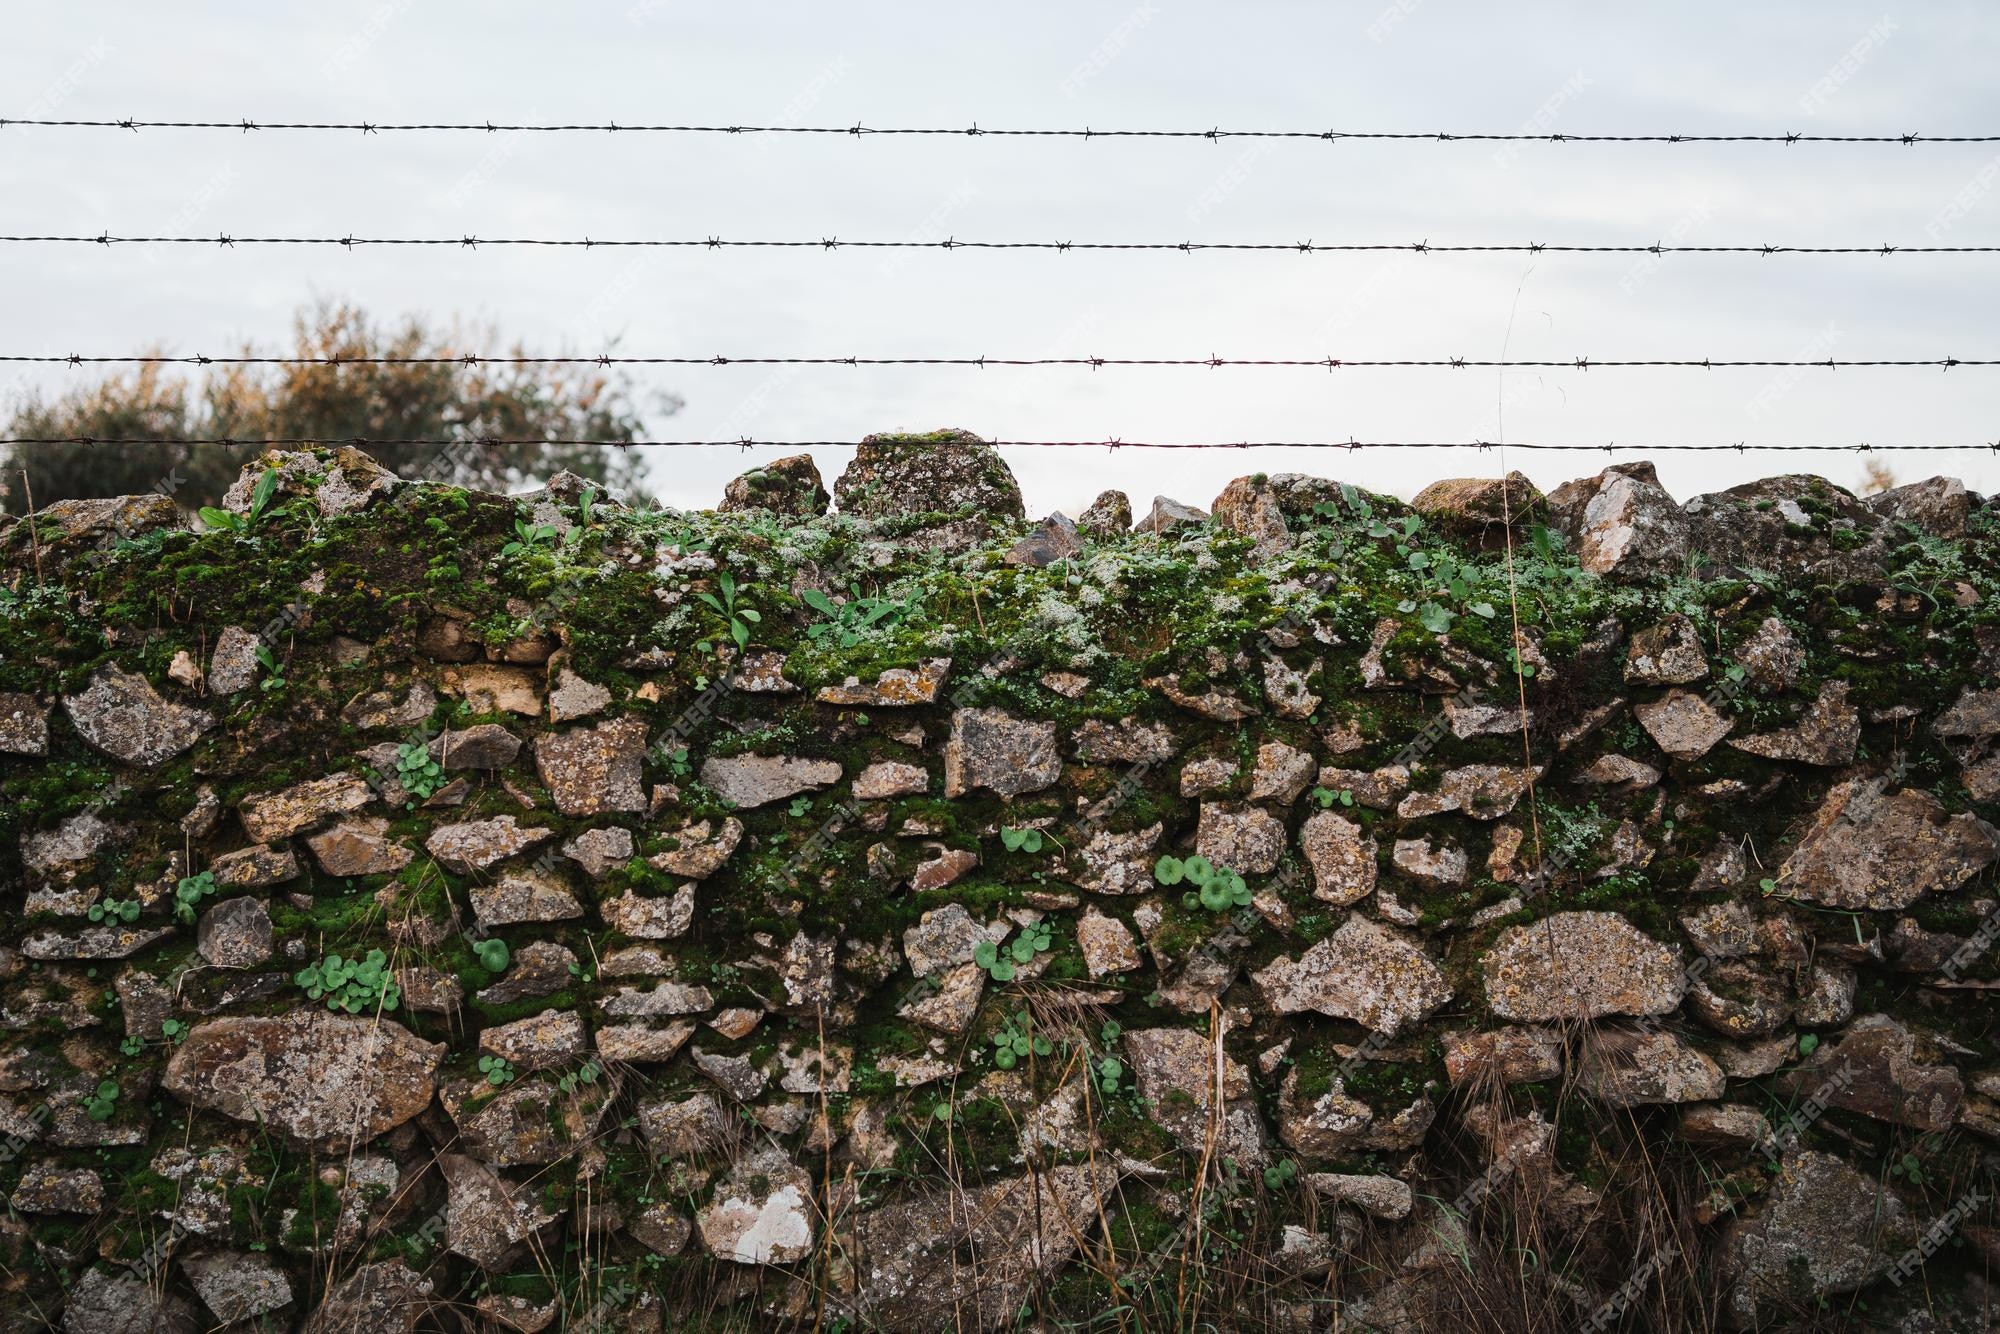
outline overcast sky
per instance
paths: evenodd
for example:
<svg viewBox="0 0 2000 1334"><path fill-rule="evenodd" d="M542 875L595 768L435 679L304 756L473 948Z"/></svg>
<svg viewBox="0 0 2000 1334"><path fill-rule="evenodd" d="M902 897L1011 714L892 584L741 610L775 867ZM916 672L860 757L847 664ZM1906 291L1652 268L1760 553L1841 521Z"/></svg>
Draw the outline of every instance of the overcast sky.
<svg viewBox="0 0 2000 1334"><path fill-rule="evenodd" d="M1595 133L1980 133L2000 131L2000 30L1989 3L1683 3L1646 14L1599 4L1019 1L1012 5L451 1L275 5L242 3L14 5L0 50L0 116L1370 129ZM1840 146L1131 141L118 132L0 129L0 232L319 234L1609 243L2000 244L2000 145ZM481 319L537 350L672 355L1919 358L1999 356L1993 257L1488 256L442 250L161 249L0 246L0 352L283 349L294 312L314 298L353 300L375 314ZM2000 370L1218 370L670 367L645 381L687 403L648 429L672 437L854 438L871 431L961 426L990 438L1982 442L2000 435ZM1031 511L1076 510L1104 485L1206 504L1232 475L1305 470L1406 494L1439 477L1495 473L1497 454L1142 453L1013 451ZM1854 456L1660 456L1661 477L1682 497L1783 470L1860 482ZM727 449L659 458L656 489L669 503L707 506L752 459ZM1970 453L1896 460L1902 481L1944 471L2000 491L2000 459ZM1508 455L1545 488L1603 466L1601 455ZM0 376L9 398L78 373ZM845 458L820 451L829 483Z"/></svg>

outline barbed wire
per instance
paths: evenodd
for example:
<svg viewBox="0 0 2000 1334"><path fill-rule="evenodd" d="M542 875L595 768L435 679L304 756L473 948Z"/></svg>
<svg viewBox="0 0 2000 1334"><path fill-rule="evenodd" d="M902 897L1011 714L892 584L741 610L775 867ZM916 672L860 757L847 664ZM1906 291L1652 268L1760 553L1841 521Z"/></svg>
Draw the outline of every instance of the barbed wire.
<svg viewBox="0 0 2000 1334"><path fill-rule="evenodd" d="M1511 369L1561 369L1578 370L1655 368L1722 369L1770 368L1775 369L1953 368L2000 366L2000 359L1961 358L1787 359L1717 359L1713 358L1494 360L1455 357L1400 359L1360 358L1107 357L1071 356L1028 358L977 357L749 356L490 355L468 354L430 356L270 356L249 354L229 356L147 354L127 355L33 354L0 355L0 364L254 366L538 366L561 365L592 366L925 366L974 368L1081 367L1151 367L1355 369L1388 368Z"/></svg>
<svg viewBox="0 0 2000 1334"><path fill-rule="evenodd" d="M410 237L213 235L116 235L104 231L97 234L0 235L0 242L21 244L154 245L345 247L453 247L476 250L480 246L596 249L673 248L714 250L752 248L832 251L844 249L1100 252L1116 251L1193 253L1209 251L1316 254L1374 252L1547 254L1551 253L1800 255L1996 254L2000 245L1868 245L1679 244L1650 243L1572 244L1537 242L1463 244L1428 241L1330 243L1312 242L1114 242L1055 240L1005 241L946 239L729 239L720 237L619 239L496 237Z"/></svg>
<svg viewBox="0 0 2000 1334"><path fill-rule="evenodd" d="M1658 452L1818 452L1879 453L2000 451L2000 441L1965 444L1911 443L1835 443L1753 444L1748 442L1647 444L1472 441L1361 441L1356 439L1303 441L1211 441L1183 442L1111 438L1081 440L996 440L985 442L995 448L1082 448L1171 450L1309 449L1357 452L1368 450L1515 450L1553 452L1653 453ZM439 447L595 446L609 448L780 448L785 449L858 448L860 440L767 440L743 438L705 440L455 437L385 439L313 437L111 438L72 436L68 437L0 437L0 446L76 445L94 447L169 446L251 448L303 448L317 446L353 446L358 448Z"/></svg>
<svg viewBox="0 0 2000 1334"><path fill-rule="evenodd" d="M0 129L11 127L108 129L134 131L156 129L255 132L356 132L366 135L412 132L745 135L1072 138L1076 139L1273 140L1588 143L1771 143L1787 145L1818 143L1898 145L1988 143L2000 142L2000 134L1931 135L1913 132L1843 135L1795 132L1706 134L1649 133L1645 134L1247 129L1139 129L1047 128L918 127L726 125L680 124L433 122L193 120L0 118Z"/></svg>

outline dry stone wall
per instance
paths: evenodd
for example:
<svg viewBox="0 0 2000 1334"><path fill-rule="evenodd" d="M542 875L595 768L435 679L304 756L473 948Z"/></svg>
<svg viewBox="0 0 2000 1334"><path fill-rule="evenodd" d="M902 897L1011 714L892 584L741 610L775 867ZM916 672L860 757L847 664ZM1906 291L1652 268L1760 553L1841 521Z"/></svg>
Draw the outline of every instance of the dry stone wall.
<svg viewBox="0 0 2000 1334"><path fill-rule="evenodd" d="M1108 492L1079 517L1029 521L1005 464L969 434L873 438L831 490L803 457L746 473L714 513L635 507L567 475L518 498L393 477L349 448L267 455L199 532L160 496L64 503L0 531L0 861L9 898L0 967L0 1308L73 1334L158 1330L1150 1329L1994 1329L2000 742L2000 510L1944 478L1861 499L1817 477L1785 476L1679 504L1637 463L1541 493L1520 476L1440 482L1408 504L1315 477L1242 477L1204 510Z"/></svg>

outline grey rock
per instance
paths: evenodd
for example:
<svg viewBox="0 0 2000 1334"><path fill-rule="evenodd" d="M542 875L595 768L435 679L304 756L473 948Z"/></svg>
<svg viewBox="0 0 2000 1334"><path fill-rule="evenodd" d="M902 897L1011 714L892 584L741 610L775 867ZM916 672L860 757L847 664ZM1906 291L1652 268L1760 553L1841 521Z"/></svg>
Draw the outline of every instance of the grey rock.
<svg viewBox="0 0 2000 1334"><path fill-rule="evenodd" d="M641 768L646 748L647 729L643 719L625 716L585 728L538 736L534 743L537 770L559 813L569 816L593 816L616 812L643 812L648 806L641 782Z"/></svg>
<svg viewBox="0 0 2000 1334"><path fill-rule="evenodd" d="M143 677L109 664L99 669L82 692L63 698L64 708L80 736L94 748L124 763L146 767L155 766L189 749L215 722L213 715L166 700Z"/></svg>
<svg viewBox="0 0 2000 1334"><path fill-rule="evenodd" d="M926 436L870 435L860 443L853 458L834 484L835 499L841 512L871 519L937 514L954 515L970 514L1017 520L1024 516L1018 483L995 449L967 431L944 430Z"/></svg>
<svg viewBox="0 0 2000 1334"><path fill-rule="evenodd" d="M215 966L240 969L253 967L270 959L273 951L273 927L269 911L261 900L249 897L238 897L218 903L201 915L198 931L198 947L202 956Z"/></svg>
<svg viewBox="0 0 2000 1334"><path fill-rule="evenodd" d="M753 809L837 782L842 775L842 767L835 761L783 756L742 755L706 760L700 770L701 781L738 809Z"/></svg>
<svg viewBox="0 0 2000 1334"><path fill-rule="evenodd" d="M1062 764L1056 741L1055 723L1022 718L998 708L964 708L953 711L951 732L944 749L945 797L955 798L982 787L1009 798L1048 788L1060 779Z"/></svg>
<svg viewBox="0 0 2000 1334"><path fill-rule="evenodd" d="M1282 955L1251 978L1268 1008L1281 1015L1308 1011L1352 1019L1372 1030L1391 1036L1430 1015L1451 999L1452 991L1439 967L1418 944L1359 915L1350 915L1337 931L1313 945L1296 961Z"/></svg>
<svg viewBox="0 0 2000 1334"><path fill-rule="evenodd" d="M1622 1015L1643 1016L1669 1013L1679 1005L1688 985L1677 952L1651 939L1614 912L1561 912L1529 924L1504 929L1482 962L1488 1006L1501 1018L1534 1022Z"/></svg>

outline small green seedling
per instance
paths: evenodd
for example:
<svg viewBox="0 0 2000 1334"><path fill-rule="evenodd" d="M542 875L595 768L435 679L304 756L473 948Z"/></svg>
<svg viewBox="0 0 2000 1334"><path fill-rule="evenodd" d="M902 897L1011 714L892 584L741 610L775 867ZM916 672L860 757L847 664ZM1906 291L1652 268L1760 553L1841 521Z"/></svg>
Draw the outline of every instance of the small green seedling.
<svg viewBox="0 0 2000 1334"><path fill-rule="evenodd" d="M553 544L559 535L559 528L554 525L537 525L527 520L516 520L514 524L515 540L509 542L500 549L499 554L503 559Z"/></svg>
<svg viewBox="0 0 2000 1334"><path fill-rule="evenodd" d="M491 1055L479 1057L478 1068L488 1084L496 1088L504 1086L517 1078L517 1074L512 1064L503 1058Z"/></svg>
<svg viewBox="0 0 2000 1334"><path fill-rule="evenodd" d="M598 1067L594 1062L583 1066L562 1076L557 1082L560 1090L566 1094L574 1093L579 1086L587 1086L595 1083L598 1077Z"/></svg>
<svg viewBox="0 0 2000 1334"><path fill-rule="evenodd" d="M163 1038L177 1046L184 1042L189 1034L189 1027L185 1022L170 1018L162 1021L161 1029Z"/></svg>
<svg viewBox="0 0 2000 1334"><path fill-rule="evenodd" d="M1041 831L1030 828L1002 827L1001 838L1004 847L1009 851L1023 851L1034 854L1042 850L1043 843L1043 835Z"/></svg>
<svg viewBox="0 0 2000 1334"><path fill-rule="evenodd" d="M215 878L211 871L204 870L196 875L179 879L176 886L174 914L177 919L185 924L192 923L195 919L197 908L203 900L215 894L217 890Z"/></svg>
<svg viewBox="0 0 2000 1334"><path fill-rule="evenodd" d="M995 982L1007 982L1014 979L1018 971L1012 959L1002 956L998 947L992 940L982 940L975 946L973 958L976 964L987 971Z"/></svg>
<svg viewBox="0 0 2000 1334"><path fill-rule="evenodd" d="M1172 885L1187 881L1198 887L1183 896L1183 905L1191 910L1198 906L1217 913L1248 905L1252 897L1242 876L1225 868L1217 867L1199 855L1184 859L1163 855L1155 865L1155 877L1161 884Z"/></svg>
<svg viewBox="0 0 2000 1334"><path fill-rule="evenodd" d="M247 512L241 515L222 508L203 506L198 511L202 524L211 529L226 531L241 536L248 534L264 517L279 483L279 472L275 469L268 469L261 476L252 491Z"/></svg>
<svg viewBox="0 0 2000 1334"><path fill-rule="evenodd" d="M264 670L264 675L259 688L264 691L273 691L282 690L286 684L284 663L274 655L268 647L259 644L256 650L257 661Z"/></svg>
<svg viewBox="0 0 2000 1334"><path fill-rule="evenodd" d="M1798 1054L1802 1058L1809 1057L1819 1046L1820 1040L1816 1034L1807 1033L1800 1035L1797 1041Z"/></svg>
<svg viewBox="0 0 2000 1334"><path fill-rule="evenodd" d="M439 761L431 756L426 742L407 742L397 745L396 762L396 780L409 795L419 801L427 799L444 785L443 769Z"/></svg>
<svg viewBox="0 0 2000 1334"><path fill-rule="evenodd" d="M511 960L511 952L505 941L495 938L490 938L477 943L474 948L475 954L483 968L492 973L503 973L507 968Z"/></svg>
<svg viewBox="0 0 2000 1334"><path fill-rule="evenodd" d="M717 580L718 593L698 593L697 597L726 620L730 636L740 650L747 648L751 633L751 626L761 623L761 614L753 608L739 604L738 591L733 575L725 569L719 573ZM713 647L711 641L705 641L696 647L706 651Z"/></svg>
<svg viewBox="0 0 2000 1334"><path fill-rule="evenodd" d="M1107 1055L1097 1060L1095 1067L1101 1092L1108 1094L1116 1093L1125 1068L1117 1058Z"/></svg>
<svg viewBox="0 0 2000 1334"><path fill-rule="evenodd" d="M115 1081L105 1080L98 1084L93 1095L85 1100L84 1107L87 1114L93 1122L106 1122L114 1115L117 1101L120 1095L119 1085Z"/></svg>
<svg viewBox="0 0 2000 1334"><path fill-rule="evenodd" d="M377 948L358 960L329 955L295 974L295 982L306 990L309 999L326 1001L328 1008L354 1014L379 1007L382 1011L394 1011L400 1003L400 989L391 977L386 955Z"/></svg>
<svg viewBox="0 0 2000 1334"><path fill-rule="evenodd" d="M1116 1020L1107 1020L1100 1029L1100 1039L1107 1047L1117 1042L1122 1033L1122 1027Z"/></svg>
<svg viewBox="0 0 2000 1334"><path fill-rule="evenodd" d="M1294 1160L1285 1159L1264 1169L1263 1178L1267 1188L1275 1190L1289 1185L1297 1176L1297 1166Z"/></svg>
<svg viewBox="0 0 2000 1334"><path fill-rule="evenodd" d="M143 1052L145 1045L145 1040L137 1035L129 1035L120 1042L119 1050L125 1057L135 1057Z"/></svg>
<svg viewBox="0 0 2000 1334"><path fill-rule="evenodd" d="M1926 1176L1920 1159L1914 1154L1904 1154L1900 1160L1890 1165L1890 1175L1901 1177L1913 1186L1921 1186L1925 1184Z"/></svg>
<svg viewBox="0 0 2000 1334"><path fill-rule="evenodd" d="M1321 786L1316 786L1310 792L1309 796L1323 808L1330 808L1336 804L1346 807L1351 807L1356 803L1351 789L1334 790Z"/></svg>
<svg viewBox="0 0 2000 1334"><path fill-rule="evenodd" d="M88 919L93 922L132 923L139 917L141 904L136 900L103 899L91 905L87 913Z"/></svg>
<svg viewBox="0 0 2000 1334"><path fill-rule="evenodd" d="M1049 1040L1033 1032L1031 1017L1026 1010L1017 1011L991 1038L995 1048L994 1063L999 1070L1012 1070L1021 1058L1033 1055L1043 1057L1051 1055L1054 1049Z"/></svg>
<svg viewBox="0 0 2000 1334"><path fill-rule="evenodd" d="M789 805L789 812L792 817L797 818L807 815L811 809L811 797L801 795L793 799Z"/></svg>

